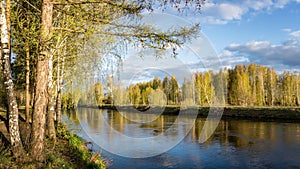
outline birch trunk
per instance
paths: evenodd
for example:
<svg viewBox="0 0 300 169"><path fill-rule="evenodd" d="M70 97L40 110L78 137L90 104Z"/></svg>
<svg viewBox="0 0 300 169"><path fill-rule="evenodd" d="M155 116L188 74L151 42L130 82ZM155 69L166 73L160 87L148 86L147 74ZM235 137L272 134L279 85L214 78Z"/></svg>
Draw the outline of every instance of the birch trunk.
<svg viewBox="0 0 300 169"><path fill-rule="evenodd" d="M48 104L47 121L48 133L48 137L53 140L57 139L56 138L56 135L54 122L55 106L55 94L53 80L53 57L51 54L49 61L49 69L48 86L48 100L49 98Z"/></svg>
<svg viewBox="0 0 300 169"><path fill-rule="evenodd" d="M60 56L62 57L61 62L61 69L59 65L58 67L58 70L59 74L58 72L57 85L57 95L56 112L56 118L58 125L61 121L61 114L62 100L62 96L61 92L62 94L63 85L63 81L64 71L63 73L64 67L64 56Z"/></svg>
<svg viewBox="0 0 300 169"><path fill-rule="evenodd" d="M20 137L19 127L18 120L18 107L15 94L14 93L14 86L12 78L12 73L10 63L10 58L9 39L6 19L4 5L3 0L1 3L0 1L1 11L1 18L0 16L1 22L0 21L1 27L1 53L2 65L4 81L4 85L6 90L7 95L8 109L8 113L9 131L11 146L13 154L16 157L21 157L24 153L24 151L22 143Z"/></svg>
<svg viewBox="0 0 300 169"><path fill-rule="evenodd" d="M24 102L26 102L25 107L25 114L26 122L29 123L31 121L30 116L30 90L29 92L30 84L30 59L29 61L30 57L30 51L28 41L26 44L26 82L25 97L26 101Z"/></svg>
<svg viewBox="0 0 300 169"><path fill-rule="evenodd" d="M49 41L51 38L51 30L52 22L53 6L50 0L43 0L42 5L42 13L40 35L40 42L39 55L37 61L35 94L34 101L32 129L31 142L30 146L29 153L33 160L40 161L45 161L45 140L44 142L45 134L45 127L47 107L47 99L48 95L47 91L47 87L49 71L49 58L50 54L49 45Z"/></svg>

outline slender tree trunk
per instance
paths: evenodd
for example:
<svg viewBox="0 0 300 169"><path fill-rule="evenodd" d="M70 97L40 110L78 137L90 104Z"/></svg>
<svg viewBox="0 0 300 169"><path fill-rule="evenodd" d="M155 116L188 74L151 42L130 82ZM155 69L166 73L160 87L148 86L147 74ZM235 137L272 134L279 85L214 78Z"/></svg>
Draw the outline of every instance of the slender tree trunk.
<svg viewBox="0 0 300 169"><path fill-rule="evenodd" d="M26 101L25 102L25 110L26 122L28 123L32 121L31 119L30 112L30 98L31 100L30 93L30 48L29 41L30 40L26 39L25 49L26 53L26 79L25 96ZM26 15L27 27L27 29L29 29L30 21L30 17L28 12ZM29 4L27 4L27 8L29 9Z"/></svg>
<svg viewBox="0 0 300 169"><path fill-rule="evenodd" d="M26 46L26 70L25 68L26 72L26 87L25 96L26 94L25 99L26 99L25 110L26 122L29 123L31 121L30 116L30 90L29 92L30 88L30 59L29 61L30 57L30 53L29 44L27 41Z"/></svg>
<svg viewBox="0 0 300 169"><path fill-rule="evenodd" d="M11 45L10 47L11 37L10 39L11 35L10 37L11 30L10 25L11 27L10 14L10 0L5 0L5 5L6 3L5 8L5 10L6 22L8 34L8 41L9 39L8 47L10 50L11 52ZM11 62L11 55L9 55L9 62Z"/></svg>
<svg viewBox="0 0 300 169"><path fill-rule="evenodd" d="M24 153L24 151L22 143L20 137L19 127L18 120L18 107L15 94L14 93L14 86L12 78L12 73L10 63L10 57L9 40L8 31L7 27L10 25L7 25L6 20L5 11L3 1L0 3L1 9L1 46L2 48L1 53L2 65L4 81L4 85L6 89L8 105L8 113L9 129L10 139L12 150L13 153L15 157L21 157Z"/></svg>
<svg viewBox="0 0 300 169"><path fill-rule="evenodd" d="M299 106L300 101L299 96L300 98L299 91L299 77L300 77L298 73L296 76L295 82L296 80L296 105Z"/></svg>
<svg viewBox="0 0 300 169"><path fill-rule="evenodd" d="M56 87L56 91L57 95L55 96L57 97L56 100L56 108L55 121L57 122L58 111L61 111L61 108L58 108L60 91L60 79L61 69L61 65L60 56L58 55L57 70L57 74L56 85L57 83Z"/></svg>
<svg viewBox="0 0 300 169"><path fill-rule="evenodd" d="M271 83L270 88L271 93L269 94L271 94L270 98L271 96L271 101L270 105L273 106L274 104L274 92L275 86L273 84L273 77L274 79L273 74L273 70L271 73L270 85Z"/></svg>
<svg viewBox="0 0 300 169"><path fill-rule="evenodd" d="M29 153L33 160L40 161L45 161L45 156L44 149L45 127L47 107L47 87L49 71L49 58L50 54L49 45L49 41L51 37L52 16L53 10L53 6L50 0L43 0L42 7L42 13L40 35L40 43L39 54L37 62L36 75L36 81L34 102L33 115L32 131L30 148Z"/></svg>
<svg viewBox="0 0 300 169"><path fill-rule="evenodd" d="M58 70L59 74L58 72L57 85L57 95L56 112L56 118L58 125L61 121L61 115L62 99L62 95L61 95L63 87L63 81L64 71L63 73L64 67L64 56L60 56L62 57L61 62L61 69L59 65L58 67Z"/></svg>
<svg viewBox="0 0 300 169"><path fill-rule="evenodd" d="M48 133L48 137L53 140L57 139L56 138L56 135L54 122L55 106L55 94L53 80L53 57L51 54L49 61L49 69L48 86L48 100L49 98L48 104L47 121Z"/></svg>

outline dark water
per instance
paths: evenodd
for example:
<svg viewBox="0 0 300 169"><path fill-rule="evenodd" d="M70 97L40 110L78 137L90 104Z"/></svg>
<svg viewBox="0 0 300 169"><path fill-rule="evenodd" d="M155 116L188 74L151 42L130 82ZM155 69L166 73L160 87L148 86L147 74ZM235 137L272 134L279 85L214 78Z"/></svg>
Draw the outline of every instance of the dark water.
<svg viewBox="0 0 300 169"><path fill-rule="evenodd" d="M203 128L206 118L197 118L194 125L188 116L182 121L176 121L177 116L173 116L165 115L161 116L132 113L121 113L109 110L84 109L80 109L75 112L67 112L68 116L73 124L72 128L75 129L81 128L78 134L86 139L94 141L93 150L101 153L101 155L109 161L109 169L122 168L130 169L139 168L226 168L300 168L300 123L265 122L258 122L243 120L221 120L218 125L214 133L202 144ZM166 147L174 141L183 138L178 144L169 150L153 157L143 158L129 158L120 156L109 152L97 145L110 145L109 149L115 151L119 154L123 153L129 156L139 154L150 154L156 151L155 146L150 145L147 141L137 144L135 142L129 143L120 135L124 135L130 138L155 138L159 135L163 136L159 143L160 146Z"/></svg>

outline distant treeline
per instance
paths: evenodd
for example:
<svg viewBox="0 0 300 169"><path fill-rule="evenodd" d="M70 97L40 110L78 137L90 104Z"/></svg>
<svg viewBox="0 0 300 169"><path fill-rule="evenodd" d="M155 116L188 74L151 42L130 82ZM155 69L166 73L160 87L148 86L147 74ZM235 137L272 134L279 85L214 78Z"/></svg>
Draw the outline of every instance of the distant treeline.
<svg viewBox="0 0 300 169"><path fill-rule="evenodd" d="M226 68L216 73L212 71L194 73L190 80L185 77L183 84L180 86L174 75L172 77L166 76L163 80L156 77L152 80L148 82L133 84L128 87L124 88L118 84L114 84L110 81L104 86L99 82L94 85L94 88L89 90L80 100L80 104L91 102L90 98L92 93L95 94L96 101L98 105L105 104L123 105L132 104L136 106L155 105L179 105L177 104L191 105L208 106L212 104L223 104L237 106L300 106L300 74L297 72L292 72L285 71L282 73L276 73L274 69L256 64L250 64L248 65L238 65L233 69L228 69ZM112 89L113 93L104 94L103 89L108 87Z"/></svg>

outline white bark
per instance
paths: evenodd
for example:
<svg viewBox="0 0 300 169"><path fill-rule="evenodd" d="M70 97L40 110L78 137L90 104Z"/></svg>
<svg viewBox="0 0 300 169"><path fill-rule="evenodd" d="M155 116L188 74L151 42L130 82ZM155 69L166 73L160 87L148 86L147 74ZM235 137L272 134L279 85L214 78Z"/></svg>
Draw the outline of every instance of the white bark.
<svg viewBox="0 0 300 169"><path fill-rule="evenodd" d="M19 157L24 154L23 153L23 148L22 143L20 137L19 127L18 120L18 107L15 94L14 93L14 86L12 78L12 73L10 63L10 56L8 28L6 18L4 5L4 1L0 1L1 13L0 17L1 33L1 56L3 72L4 81L4 85L6 89L8 106L8 116L9 128L10 140L14 156Z"/></svg>

